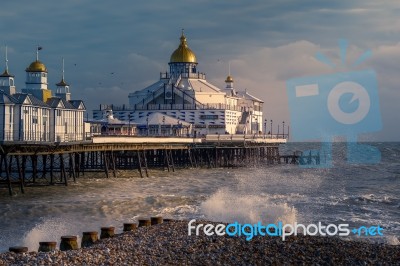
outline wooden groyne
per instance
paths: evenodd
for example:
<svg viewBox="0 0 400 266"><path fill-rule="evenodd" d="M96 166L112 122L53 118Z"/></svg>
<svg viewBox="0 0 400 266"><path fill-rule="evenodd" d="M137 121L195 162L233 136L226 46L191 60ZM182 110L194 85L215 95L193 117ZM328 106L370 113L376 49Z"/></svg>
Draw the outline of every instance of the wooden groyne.
<svg viewBox="0 0 400 266"><path fill-rule="evenodd" d="M149 218L139 218L137 223L123 223L123 232L129 232L137 230L138 227L159 225L165 222L170 222L174 219L164 219L160 216L153 216ZM60 251L76 250L79 248L78 243L78 236L72 235L62 236L61 237L59 248ZM89 231L85 232L82 232L81 243L80 248L84 248L89 247L95 244L99 239L98 235L98 231ZM56 250L57 245L57 241L39 241L39 247L38 252L51 252ZM112 237L116 236L115 231L115 227L111 226L101 227L100 239L112 238ZM9 252L18 253L28 253L28 247L22 246L13 246L9 248Z"/></svg>
<svg viewBox="0 0 400 266"><path fill-rule="evenodd" d="M109 137L107 138L96 138L91 141L72 143L37 143L3 143L0 147L0 185L7 188L11 196L16 186L23 194L25 186L42 185L67 185L89 171L104 172L105 177L117 177L117 170L137 170L141 177L149 177L148 169L160 169L173 172L177 168L192 168L205 167L209 168L253 166L268 163L280 163L279 144L284 141L253 138L228 139L212 138L207 139L177 138L127 138Z"/></svg>

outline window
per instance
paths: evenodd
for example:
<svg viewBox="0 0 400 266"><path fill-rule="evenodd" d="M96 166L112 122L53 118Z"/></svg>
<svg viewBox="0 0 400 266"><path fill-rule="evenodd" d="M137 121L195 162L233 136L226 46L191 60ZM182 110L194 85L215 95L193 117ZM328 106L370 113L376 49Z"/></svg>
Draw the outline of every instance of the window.
<svg viewBox="0 0 400 266"><path fill-rule="evenodd" d="M9 122L11 125L13 116L12 112L13 114L13 110L12 106L9 106L9 115L10 113L9 118Z"/></svg>
<svg viewBox="0 0 400 266"><path fill-rule="evenodd" d="M38 124L38 118L37 117L33 117L32 120L33 125L34 124Z"/></svg>
<svg viewBox="0 0 400 266"><path fill-rule="evenodd" d="M218 115L200 115L200 119L207 120L214 120L218 119Z"/></svg>

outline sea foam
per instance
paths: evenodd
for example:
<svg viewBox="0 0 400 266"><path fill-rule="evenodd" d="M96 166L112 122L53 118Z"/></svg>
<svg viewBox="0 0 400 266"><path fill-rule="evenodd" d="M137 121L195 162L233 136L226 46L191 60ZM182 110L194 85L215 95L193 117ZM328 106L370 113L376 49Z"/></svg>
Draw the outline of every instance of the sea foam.
<svg viewBox="0 0 400 266"><path fill-rule="evenodd" d="M214 221L223 222L257 223L259 221L266 223L276 223L280 221L284 223L294 223L296 220L297 210L285 203L273 203L266 197L248 194L239 194L226 188L220 189L201 204L200 208L206 219Z"/></svg>

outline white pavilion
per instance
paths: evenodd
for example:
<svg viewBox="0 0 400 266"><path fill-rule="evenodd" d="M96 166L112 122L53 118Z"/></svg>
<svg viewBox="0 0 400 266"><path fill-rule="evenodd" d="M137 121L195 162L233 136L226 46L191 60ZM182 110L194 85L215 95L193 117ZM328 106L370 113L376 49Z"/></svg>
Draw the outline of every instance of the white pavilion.
<svg viewBox="0 0 400 266"><path fill-rule="evenodd" d="M178 48L171 54L169 64L169 72L160 73L160 79L146 88L129 94L129 105L119 106L108 104L100 105L100 110L93 110L93 119L101 119L105 110L112 109L114 116L121 120L128 121L135 123L144 119L153 113L157 113L174 118L180 121L191 124L192 134L202 135L211 134L258 134L262 129L263 101L251 95L247 90L237 91L234 87L234 81L231 75L227 75L225 88L219 88L206 80L206 75L198 71L198 64L196 55L188 46L187 40L182 30Z"/></svg>

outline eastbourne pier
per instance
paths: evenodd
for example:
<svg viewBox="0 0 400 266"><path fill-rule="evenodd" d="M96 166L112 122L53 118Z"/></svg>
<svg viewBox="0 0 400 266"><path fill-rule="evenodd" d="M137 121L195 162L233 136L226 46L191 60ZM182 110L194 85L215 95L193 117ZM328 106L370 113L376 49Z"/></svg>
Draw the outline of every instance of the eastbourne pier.
<svg viewBox="0 0 400 266"><path fill-rule="evenodd" d="M45 64L38 59L42 47L37 46L35 59L26 69L25 87L20 90L15 87L15 76L9 71L7 52L5 48L5 71L0 76L0 127L0 187L6 188L11 196L18 188L23 194L25 186L54 185L67 185L88 172L104 173L105 178L117 177L117 170L136 170L142 178L149 177L148 169L162 169L174 172L176 168L221 167L236 167L277 163L297 163L297 155L279 156L279 144L286 143L290 126L284 122L274 123L263 115L264 101L251 94L249 90L236 88L230 70L225 80L225 87L219 87L207 81L205 73L199 72L197 58L194 52L189 48L187 40L182 29L178 47L172 53L168 64L169 71L161 72L158 80L144 88L128 94L129 104L120 106L112 104L100 104L98 109L93 110L93 118L84 117L87 110L84 100L72 98L70 87L65 78L64 59L62 63L61 81L57 83L55 91L51 90L48 83L48 70Z"/></svg>
<svg viewBox="0 0 400 266"><path fill-rule="evenodd" d="M47 143L17 142L3 142L0 146L0 184L3 188L7 188L10 195L14 195L14 190L18 188L23 194L25 186L60 185L66 185L70 182L74 182L88 171L103 173L105 178L117 177L117 170L134 170L139 172L140 178L148 177L148 169L159 169L167 171L173 171L177 168L200 168L239 167L280 162L279 144L286 143L286 137L274 135L208 135L202 138L174 137L101 136L94 136L88 140L76 142Z"/></svg>

